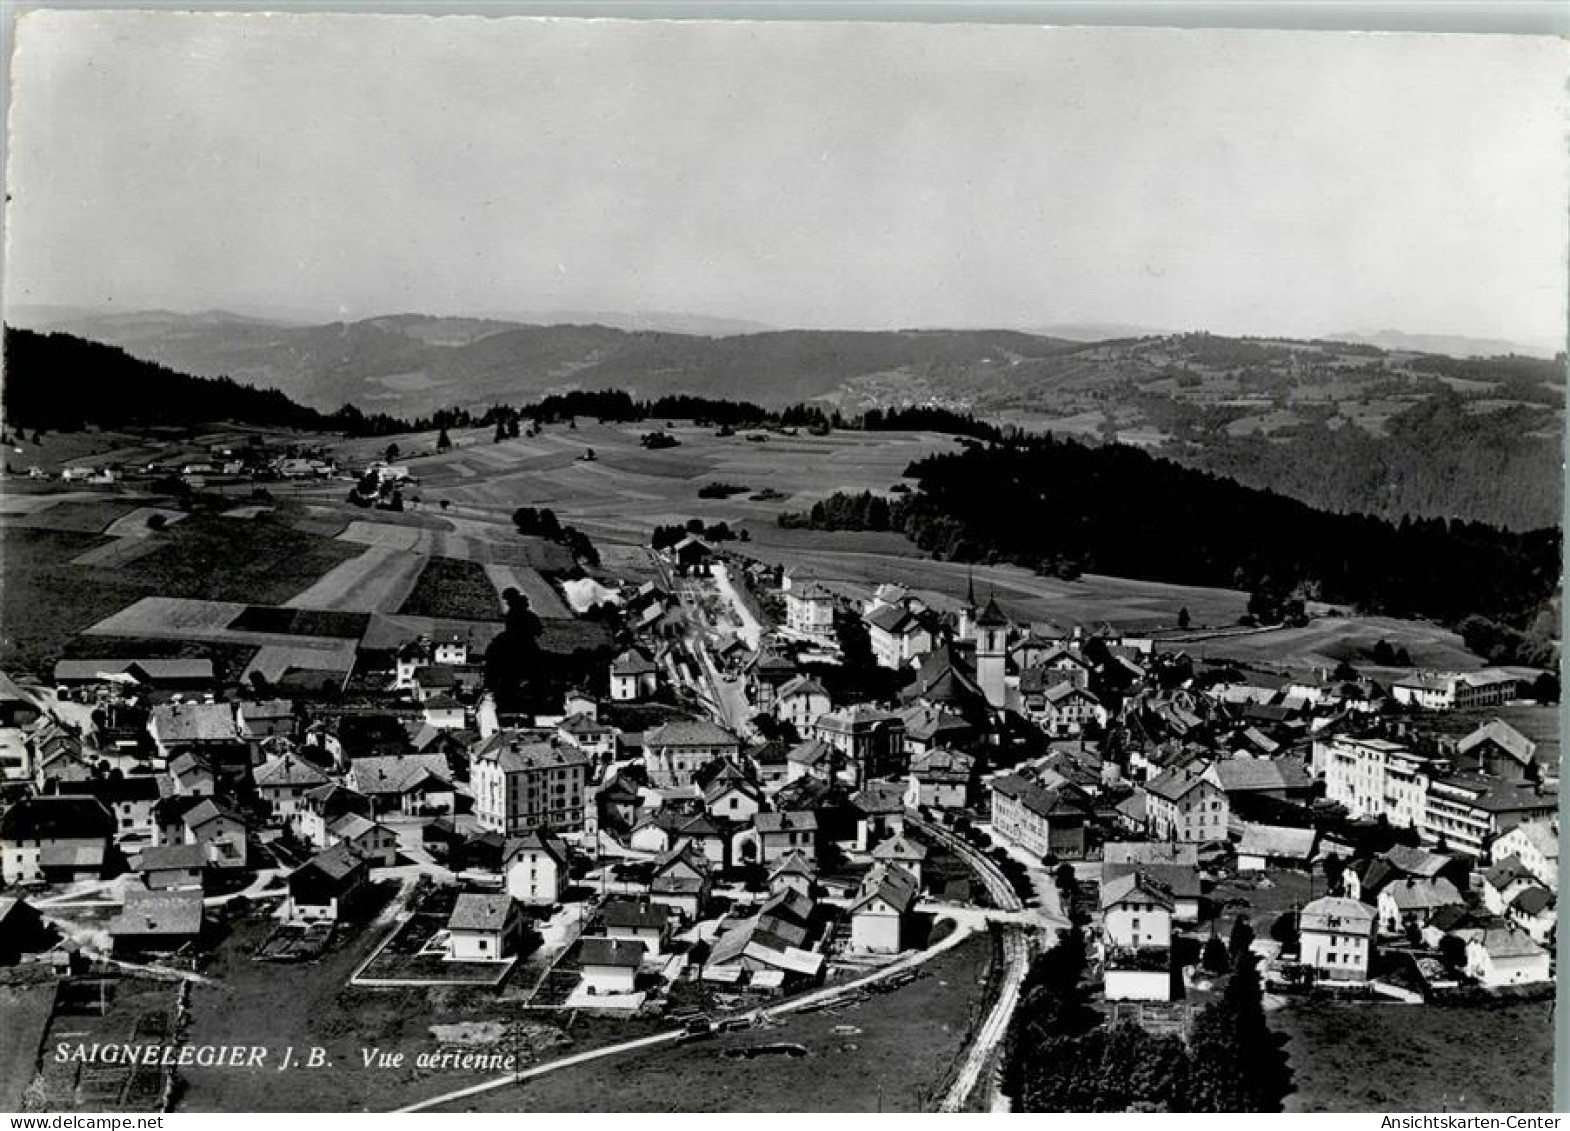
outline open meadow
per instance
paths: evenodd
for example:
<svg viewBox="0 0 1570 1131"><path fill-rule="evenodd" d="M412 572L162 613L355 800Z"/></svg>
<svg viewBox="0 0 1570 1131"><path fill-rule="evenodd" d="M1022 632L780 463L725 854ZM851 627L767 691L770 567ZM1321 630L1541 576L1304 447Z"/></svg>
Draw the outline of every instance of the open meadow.
<svg viewBox="0 0 1570 1131"><path fill-rule="evenodd" d="M1286 1112L1409 1111L1448 1112L1545 1112L1553 1109L1553 1001L1546 1000L1448 1006L1365 1003L1297 1003L1269 1014L1270 1027L1286 1035L1294 1088L1285 1101Z"/></svg>

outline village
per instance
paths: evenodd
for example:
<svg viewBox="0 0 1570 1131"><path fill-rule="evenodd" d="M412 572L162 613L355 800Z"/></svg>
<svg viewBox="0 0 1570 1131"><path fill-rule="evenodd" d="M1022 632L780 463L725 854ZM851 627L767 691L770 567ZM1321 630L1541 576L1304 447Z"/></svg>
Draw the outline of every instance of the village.
<svg viewBox="0 0 1570 1131"><path fill-rule="evenodd" d="M639 571L598 570L596 588L615 612L606 659L547 712L504 711L488 682L488 635L457 621L391 621L375 647L350 645L328 681L222 677L207 658L72 654L44 673L1 678L0 955L16 988L49 987L22 1077L47 1109L173 1105L210 1065L174 1054L153 1065L50 1062L65 1032L96 1042L198 1042L204 1032L238 1036L202 985L243 979L287 1021L291 980L317 970L341 989L418 1003L461 992L466 1011L594 1025L605 1056L651 1032L688 1042L758 1032L751 1054L796 1054L765 1031L791 1012L853 1009L876 994L924 994L926 966L971 937L988 940L993 958L952 1071L922 1102L949 1110L996 1107L1001 1041L1031 961L1067 931L1084 936L1097 1009L1161 1032L1185 1033L1237 945L1256 952L1272 1002L1324 998L1408 1005L1541 995L1553 984L1558 860L1557 719L1520 670L1423 671L1375 679L1356 667L1293 671L1188 652L1189 621L1129 632L1103 620L1028 620L971 574L865 586L767 561L695 520L616 556ZM499 1088L496 1065L549 1064L558 1029L464 1021L417 1045L426 1060L480 1066L459 1083ZM342 473L332 457L183 466L179 474L346 480L382 511L418 483L390 450ZM138 608L200 633L207 603L147 597ZM444 1099L445 1073L410 1080L399 1100L420 1107ZM221 631L278 632L252 606Z"/></svg>

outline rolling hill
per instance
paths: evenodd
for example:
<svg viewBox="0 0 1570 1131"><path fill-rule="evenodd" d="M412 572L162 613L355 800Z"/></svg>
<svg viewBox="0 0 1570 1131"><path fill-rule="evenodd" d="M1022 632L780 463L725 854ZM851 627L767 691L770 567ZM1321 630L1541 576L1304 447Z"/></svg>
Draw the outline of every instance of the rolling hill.
<svg viewBox="0 0 1570 1131"><path fill-rule="evenodd" d="M39 325L110 344L171 369L280 390L303 405L329 413L350 402L367 411L416 419L443 408L526 404L554 392L621 388L643 399L678 393L752 401L772 408L814 399L850 418L867 409L928 403L1032 430L1117 440L1149 448L1186 465L1286 494L1325 509L1381 515L1480 520L1518 529L1556 525L1560 515L1564 364L1520 355L1460 358L1358 342L1228 338L1207 334L1170 334L1089 341L1004 330L772 331L715 336L586 324L529 325L498 318L451 318L410 313L322 325L294 325L220 313L189 315L154 312L106 315L47 310L33 315Z"/></svg>

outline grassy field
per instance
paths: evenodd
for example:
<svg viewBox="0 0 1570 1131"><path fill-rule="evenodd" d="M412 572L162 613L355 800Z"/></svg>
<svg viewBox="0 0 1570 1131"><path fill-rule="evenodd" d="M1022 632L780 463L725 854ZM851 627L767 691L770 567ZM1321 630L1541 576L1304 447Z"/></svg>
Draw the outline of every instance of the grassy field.
<svg viewBox="0 0 1570 1131"><path fill-rule="evenodd" d="M899 991L871 997L865 1004L786 1018L767 1030L742 1031L629 1058L618 1058L546 1075L517 1088L500 1089L454 1107L450 1110L574 1112L623 1111L669 1112L910 1111L931 1110L933 1093L953 1064L984 1007L983 986L990 953L989 939L978 935L923 967L928 976ZM750 1047L774 1043L798 1044L807 1049L806 1056L726 1056Z"/></svg>
<svg viewBox="0 0 1570 1131"><path fill-rule="evenodd" d="M493 620L501 618L501 606L497 591L482 564L467 560L433 557L427 560L413 588L400 611L408 615L456 618L470 620Z"/></svg>
<svg viewBox="0 0 1570 1131"><path fill-rule="evenodd" d="M71 565L72 557L111 543L94 535L71 532L0 528L0 559L3 563L4 584L0 586L0 666L11 672L47 673L76 634L148 593L146 585L122 570L84 568Z"/></svg>
<svg viewBox="0 0 1570 1131"><path fill-rule="evenodd" d="M1286 1035L1295 1089L1286 1099L1287 1112L1415 1111L1444 1112L1545 1112L1553 1109L1553 1007L1550 1001L1452 1007L1320 1002L1294 1004L1270 1015L1270 1026Z"/></svg>
<svg viewBox="0 0 1570 1131"><path fill-rule="evenodd" d="M395 611L405 603L429 559L406 551L370 546L329 570L311 584L290 598L288 604L292 607L364 612Z"/></svg>
<svg viewBox="0 0 1570 1131"><path fill-rule="evenodd" d="M1381 617L1321 617L1302 627L1208 639L1185 639L1172 645L1197 656L1292 667L1334 667L1343 659L1360 668L1369 666L1369 653L1380 640L1387 640L1393 648L1405 648L1416 667L1446 670L1474 670L1483 662L1467 650L1457 634L1432 623Z"/></svg>

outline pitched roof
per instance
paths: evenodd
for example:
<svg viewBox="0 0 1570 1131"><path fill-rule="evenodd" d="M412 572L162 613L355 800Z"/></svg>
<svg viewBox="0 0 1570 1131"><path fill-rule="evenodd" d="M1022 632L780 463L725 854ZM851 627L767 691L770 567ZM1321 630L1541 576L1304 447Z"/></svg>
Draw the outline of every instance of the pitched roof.
<svg viewBox="0 0 1570 1131"><path fill-rule="evenodd" d="M659 671L657 666L649 657L634 649L626 649L612 661L611 669L612 675L625 676L635 676Z"/></svg>
<svg viewBox="0 0 1570 1131"><path fill-rule="evenodd" d="M1200 786L1204 779L1203 775L1191 773L1184 769L1177 768L1166 771L1153 780L1145 783L1144 789L1147 794L1173 801L1178 801Z"/></svg>
<svg viewBox="0 0 1570 1131"><path fill-rule="evenodd" d="M1303 907L1298 918L1300 931L1333 931L1342 933L1361 932L1371 929L1377 916L1376 911L1368 905L1349 898L1325 896L1313 901Z"/></svg>
<svg viewBox="0 0 1570 1131"><path fill-rule="evenodd" d="M1414 846L1402 845L1394 845L1383 854L1384 859L1392 866L1401 872L1415 876L1430 877L1436 876L1453 861L1450 856Z"/></svg>
<svg viewBox="0 0 1570 1131"><path fill-rule="evenodd" d="M511 837L505 842L502 859L504 866L523 853L542 853L554 859L558 865L566 865L569 855L566 843L560 838L550 836L536 829L515 837Z"/></svg>
<svg viewBox="0 0 1570 1131"><path fill-rule="evenodd" d="M269 787L304 786L311 787L318 786L328 781L327 775L295 754L285 754L269 760L253 772L253 782L258 788Z"/></svg>
<svg viewBox="0 0 1570 1131"><path fill-rule="evenodd" d="M363 866L363 860L345 843L340 843L315 854L289 876L291 880L308 872L314 872L336 881L342 880Z"/></svg>
<svg viewBox="0 0 1570 1131"><path fill-rule="evenodd" d="M1193 865L1103 861L1101 880L1103 884L1111 880L1136 872L1142 873L1166 890L1173 899L1198 899L1203 892L1202 881L1197 866Z"/></svg>
<svg viewBox="0 0 1570 1131"><path fill-rule="evenodd" d="M1553 907L1556 901L1554 895L1545 887L1538 886L1528 888L1517 894L1511 902L1511 908L1527 915L1534 916Z"/></svg>
<svg viewBox="0 0 1570 1131"><path fill-rule="evenodd" d="M162 870L204 868L207 862L206 848L198 844L174 844L144 848L137 857L135 863L136 870L143 872Z"/></svg>
<svg viewBox="0 0 1570 1131"><path fill-rule="evenodd" d="M350 773L358 791L368 795L402 793L420 784L428 777L433 777L444 783L449 783L451 771L445 754L408 754L354 759L350 765Z"/></svg>
<svg viewBox="0 0 1570 1131"><path fill-rule="evenodd" d="M110 934L116 936L167 936L174 938L199 934L203 923L203 896L198 890L174 891L150 891L130 887L126 890L123 910L109 925Z"/></svg>
<svg viewBox="0 0 1570 1131"><path fill-rule="evenodd" d="M238 729L233 707L227 703L175 703L154 707L148 725L161 742L240 742L242 738Z"/></svg>
<svg viewBox="0 0 1570 1131"><path fill-rule="evenodd" d="M798 695L816 696L828 698L828 693L819 681L809 675L797 675L779 688L776 694L779 701Z"/></svg>
<svg viewBox="0 0 1570 1131"><path fill-rule="evenodd" d="M1016 773L1010 773L994 778L991 783L992 792L1016 800L1028 810L1042 816L1065 813L1075 808L1061 789L1049 789Z"/></svg>
<svg viewBox="0 0 1570 1131"><path fill-rule="evenodd" d="M582 967L595 966L637 969L642 963L645 951L643 943L627 940L585 937L580 942L579 962Z"/></svg>
<svg viewBox="0 0 1570 1131"><path fill-rule="evenodd" d="M504 930L513 908L513 900L509 895L465 892L459 895L447 923L448 930L493 931Z"/></svg>
<svg viewBox="0 0 1570 1131"><path fill-rule="evenodd" d="M810 811L787 810L779 812L766 811L758 813L754 819L755 827L759 834L769 834L790 831L802 831L815 832L818 827L817 813Z"/></svg>
<svg viewBox="0 0 1570 1131"><path fill-rule="evenodd" d="M804 741L790 748L786 755L787 761L811 767L826 761L832 762L838 753L837 749L820 739L815 738Z"/></svg>
<svg viewBox="0 0 1570 1131"><path fill-rule="evenodd" d="M926 847L907 838L902 833L883 841L874 848L871 854L874 860L899 862L908 860L918 862L924 861L928 855Z"/></svg>
<svg viewBox="0 0 1570 1131"><path fill-rule="evenodd" d="M1383 887L1379 897L1382 901L1387 899L1400 911L1423 911L1464 903L1460 893L1448 879L1441 877L1434 879L1408 877Z"/></svg>
<svg viewBox="0 0 1570 1131"><path fill-rule="evenodd" d="M1534 958L1545 954L1544 950L1525 932L1513 927L1485 928L1477 942L1488 954L1492 961L1507 958Z"/></svg>
<svg viewBox="0 0 1570 1131"><path fill-rule="evenodd" d="M975 768L975 759L971 755L945 747L939 746L911 758L909 766L909 773L919 780L968 782Z"/></svg>
<svg viewBox="0 0 1570 1131"><path fill-rule="evenodd" d="M1230 793L1258 791L1307 789L1311 783L1309 776L1300 763L1289 759L1228 758L1213 762L1207 773L1224 792Z"/></svg>
<svg viewBox="0 0 1570 1131"><path fill-rule="evenodd" d="M1167 842L1144 842L1122 841L1105 843L1103 850L1103 862L1110 864L1126 863L1198 866L1198 844Z"/></svg>
<svg viewBox="0 0 1570 1131"><path fill-rule="evenodd" d="M864 615L864 619L868 624L892 635L900 635L917 630L921 627L919 619L903 605L889 605L885 604Z"/></svg>
<svg viewBox="0 0 1570 1131"><path fill-rule="evenodd" d="M872 781L851 796L850 804L863 814L870 815L904 812L904 786L898 782Z"/></svg>
<svg viewBox="0 0 1570 1131"><path fill-rule="evenodd" d="M107 838L115 831L115 821L108 811L96 798L73 796L30 797L17 802L0 815L0 840L13 841L28 839L84 839Z"/></svg>
<svg viewBox="0 0 1570 1131"><path fill-rule="evenodd" d="M1241 825L1241 835L1236 851L1240 855L1282 858L1307 861L1312 857L1316 834L1316 830L1291 827L1249 823Z"/></svg>
<svg viewBox="0 0 1570 1131"><path fill-rule="evenodd" d="M668 746L723 746L739 748L739 741L734 734L715 723L701 719L677 719L665 723L644 733L644 748Z"/></svg>
<svg viewBox="0 0 1570 1131"><path fill-rule="evenodd" d="M1466 754L1487 741L1495 744L1523 766L1531 761L1536 751L1536 743L1499 718L1495 718L1462 738L1457 744L1457 752Z"/></svg>
<svg viewBox="0 0 1570 1131"><path fill-rule="evenodd" d="M899 914L904 915L916 901L919 891L919 885L913 876L898 866L879 862L874 866L864 879L856 897L847 909L852 914L875 899L879 899L888 904Z"/></svg>
<svg viewBox="0 0 1570 1131"><path fill-rule="evenodd" d="M1170 911L1174 906L1174 898L1170 890L1141 869L1137 868L1104 881L1101 886L1100 904L1104 911L1138 894Z"/></svg>
<svg viewBox="0 0 1570 1131"><path fill-rule="evenodd" d="M606 927L626 929L662 929L668 924L670 911L666 906L646 901L637 901L629 899L612 899L603 904L602 913Z"/></svg>
<svg viewBox="0 0 1570 1131"><path fill-rule="evenodd" d="M778 862L769 875L770 880L783 875L794 875L805 876L810 878L816 876L816 869L812 862L798 850L793 850Z"/></svg>

